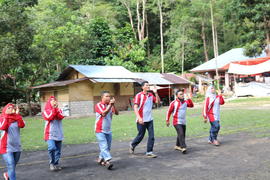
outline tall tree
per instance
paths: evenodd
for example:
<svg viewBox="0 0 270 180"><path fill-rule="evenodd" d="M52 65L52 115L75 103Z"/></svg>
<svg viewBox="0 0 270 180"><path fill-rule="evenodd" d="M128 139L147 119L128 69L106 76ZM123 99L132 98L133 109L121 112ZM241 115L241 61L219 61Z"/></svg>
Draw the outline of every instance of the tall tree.
<svg viewBox="0 0 270 180"><path fill-rule="evenodd" d="M242 39L245 45L246 50L246 54L252 56L261 54L262 51L266 49L267 53L270 54L270 5L269 0L233 0L228 7L228 12L232 20L236 20L235 21L242 30L241 26L245 28L242 35Z"/></svg>

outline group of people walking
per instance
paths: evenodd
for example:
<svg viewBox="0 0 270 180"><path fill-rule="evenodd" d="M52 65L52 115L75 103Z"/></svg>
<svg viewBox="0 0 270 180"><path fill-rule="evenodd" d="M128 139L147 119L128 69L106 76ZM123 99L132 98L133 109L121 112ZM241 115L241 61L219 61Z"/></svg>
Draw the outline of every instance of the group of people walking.
<svg viewBox="0 0 270 180"><path fill-rule="evenodd" d="M20 128L24 128L25 124L19 112L19 108L10 103L3 108L0 118L0 129L2 133L0 141L0 151L7 167L7 171L3 175L6 180L16 180L15 168L20 158L21 151L20 132ZM136 148L140 143L143 140L146 130L148 131L148 138L146 156L152 158L156 158L157 156L153 151L155 139L154 134L154 126L152 112L153 103L160 103L160 99L155 88L151 94L149 83L145 81L141 83L142 91L135 96L134 101L134 110L136 117L137 135L130 144L129 149L130 154L134 154ZM111 95L109 91L103 91L101 94L101 101L95 105L96 118L95 125L95 133L99 146L100 151L97 163L109 169L113 169L112 157L110 152L112 141L112 136L111 125L113 114L118 115L119 113L115 105L116 101ZM45 108L42 114L45 121L44 135L44 139L47 143L48 147L49 165L49 169L52 171L57 171L61 170L60 162L62 143L63 139L62 120L64 117L55 97L51 96L45 105ZM171 115L173 120L172 122L177 134L175 149L185 153L187 152L187 147L185 142L186 132L186 114L187 108L192 108L194 105L190 96L185 94L183 89L176 92L176 99L170 103L166 117L166 124L169 128ZM224 104L224 100L220 91L217 96L214 86L209 86L206 95L203 111L203 116L206 122L210 122L211 125L208 143L218 146L219 144L217 138L220 127L219 121L220 119L220 105Z"/></svg>

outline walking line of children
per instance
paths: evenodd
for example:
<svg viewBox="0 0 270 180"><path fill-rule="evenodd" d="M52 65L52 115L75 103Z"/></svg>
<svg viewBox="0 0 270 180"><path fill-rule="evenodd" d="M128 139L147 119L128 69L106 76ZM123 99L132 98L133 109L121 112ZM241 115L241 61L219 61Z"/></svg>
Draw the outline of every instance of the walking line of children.
<svg viewBox="0 0 270 180"><path fill-rule="evenodd" d="M6 180L16 180L15 168L20 158L21 151L20 132L20 128L24 128L25 123L19 113L19 108L9 103L4 108L0 117L0 129L2 133L0 141L0 152L2 155L7 167L7 171L3 175ZM145 80L141 85L142 91L135 96L134 101L134 110L136 117L136 122L138 134L137 135L130 144L129 150L131 154L134 154L136 146L143 140L146 130L148 131L148 139L146 153L146 157L155 158L158 156L153 153L154 144L155 140L154 135L154 122L152 112L153 103L159 104L160 100L156 88L153 89L154 94L149 92L150 88L149 83ZM111 96L109 91L103 91L101 94L101 101L95 105L96 118L95 125L95 133L99 146L100 152L97 163L105 167L110 170L113 166L111 152L112 136L111 125L113 114L118 115L119 113L115 105L116 101ZM64 117L55 97L51 96L45 105L45 109L42 114L45 121L44 138L48 145L49 165L49 169L52 171L58 171L62 169L59 162L61 157L62 140L64 139L62 127L62 120ZM178 90L176 93L176 99L170 103L166 117L166 125L170 127L170 116L174 117L172 122L177 134L175 150L179 150L183 153L187 153L187 147L185 142L186 132L186 114L187 108L192 108L194 105L189 94L185 94L184 90ZM220 91L217 96L214 86L210 85L207 90L203 111L204 123L209 122L211 126L208 143L218 146L220 144L217 139L218 134L220 127L220 105L224 105L224 100Z"/></svg>

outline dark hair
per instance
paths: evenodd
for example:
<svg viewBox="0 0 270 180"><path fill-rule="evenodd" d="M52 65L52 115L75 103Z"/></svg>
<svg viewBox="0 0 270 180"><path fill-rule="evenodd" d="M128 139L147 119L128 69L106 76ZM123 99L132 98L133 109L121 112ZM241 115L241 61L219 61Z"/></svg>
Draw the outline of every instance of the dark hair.
<svg viewBox="0 0 270 180"><path fill-rule="evenodd" d="M184 93L184 89L180 89L176 91L176 97L180 91L181 92Z"/></svg>
<svg viewBox="0 0 270 180"><path fill-rule="evenodd" d="M105 95L103 94L110 93L109 91L102 91L101 93L101 97Z"/></svg>
<svg viewBox="0 0 270 180"><path fill-rule="evenodd" d="M141 83L141 87L143 87L146 83L150 83L148 81L144 81L142 82Z"/></svg>

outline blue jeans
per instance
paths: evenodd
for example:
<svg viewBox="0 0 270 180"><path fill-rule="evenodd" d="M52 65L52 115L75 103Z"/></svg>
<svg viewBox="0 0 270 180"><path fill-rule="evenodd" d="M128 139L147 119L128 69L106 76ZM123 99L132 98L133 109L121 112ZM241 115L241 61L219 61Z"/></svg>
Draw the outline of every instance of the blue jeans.
<svg viewBox="0 0 270 180"><path fill-rule="evenodd" d="M210 122L211 126L210 131L209 141L214 142L212 141L217 140L218 133L220 129L220 126L219 121L213 121L215 122Z"/></svg>
<svg viewBox="0 0 270 180"><path fill-rule="evenodd" d="M21 152L9 152L11 153L6 153L2 155L3 158L7 166L8 175L10 180L16 180L16 174L15 169L18 162L20 158Z"/></svg>
<svg viewBox="0 0 270 180"><path fill-rule="evenodd" d="M132 147L134 148L141 142L144 137L146 130L147 128L148 132L148 137L147 148L147 152L152 152L153 150L155 138L154 137L154 130L153 121L149 121L151 122L144 122L143 126L142 124L137 123L137 127L138 133L137 135L131 144Z"/></svg>
<svg viewBox="0 0 270 180"><path fill-rule="evenodd" d="M96 137L99 144L100 152L99 157L100 159L104 159L105 161L113 159L112 158L110 153L111 147L112 137L112 133L96 133Z"/></svg>
<svg viewBox="0 0 270 180"><path fill-rule="evenodd" d="M48 149L48 153L50 161L50 164L57 165L59 164L59 160L61 156L61 153L62 141L48 140L47 139Z"/></svg>

